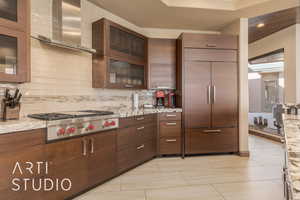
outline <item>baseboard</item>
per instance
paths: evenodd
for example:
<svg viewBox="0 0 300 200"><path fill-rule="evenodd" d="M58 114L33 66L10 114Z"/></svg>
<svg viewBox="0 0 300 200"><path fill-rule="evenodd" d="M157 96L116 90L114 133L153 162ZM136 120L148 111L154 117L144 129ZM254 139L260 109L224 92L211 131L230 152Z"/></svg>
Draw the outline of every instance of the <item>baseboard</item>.
<svg viewBox="0 0 300 200"><path fill-rule="evenodd" d="M275 135L261 131L252 129L250 129L249 132L249 134L262 137L268 139L278 142L281 142L281 136L277 135Z"/></svg>
<svg viewBox="0 0 300 200"><path fill-rule="evenodd" d="M250 157L250 152L248 151L241 151L238 153L240 157Z"/></svg>

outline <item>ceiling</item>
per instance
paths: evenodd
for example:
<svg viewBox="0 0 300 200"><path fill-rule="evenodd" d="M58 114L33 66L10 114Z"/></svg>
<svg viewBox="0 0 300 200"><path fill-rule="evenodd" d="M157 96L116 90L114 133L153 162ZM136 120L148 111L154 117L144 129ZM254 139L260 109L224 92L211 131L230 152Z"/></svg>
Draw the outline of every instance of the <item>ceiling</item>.
<svg viewBox="0 0 300 200"><path fill-rule="evenodd" d="M168 6L160 0L90 0L90 1L103 8L131 22L140 27L153 28L180 29L211 31L219 31L223 28L241 17L245 17L249 18L284 9L293 8L291 7L299 6L299 0L250 0L207 0L207 2L212 1L216 1L221 2L228 1L232 3L252 2L256 2L256 4L242 4L249 6L235 10L226 10L214 9L200 8L196 6L184 7L172 7ZM170 0L169 1L186 2L193 1L195 2L203 0Z"/></svg>
<svg viewBox="0 0 300 200"><path fill-rule="evenodd" d="M290 26L296 24L300 13L300 7L295 7L297 8L293 8L280 11L252 18L249 19L249 43L251 43L263 38ZM261 23L265 25L263 27L259 28L256 26Z"/></svg>

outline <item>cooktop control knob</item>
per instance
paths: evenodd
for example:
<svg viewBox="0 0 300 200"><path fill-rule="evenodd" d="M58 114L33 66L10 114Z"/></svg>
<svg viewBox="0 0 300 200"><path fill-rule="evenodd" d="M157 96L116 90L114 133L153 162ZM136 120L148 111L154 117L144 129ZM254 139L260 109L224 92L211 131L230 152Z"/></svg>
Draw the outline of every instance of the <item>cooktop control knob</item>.
<svg viewBox="0 0 300 200"><path fill-rule="evenodd" d="M94 130L95 128L96 127L92 124L91 124L87 127L89 131L90 130Z"/></svg>
<svg viewBox="0 0 300 200"><path fill-rule="evenodd" d="M57 136L61 136L65 134L65 129L64 128L60 128L59 130L58 128L57 135Z"/></svg>
<svg viewBox="0 0 300 200"><path fill-rule="evenodd" d="M116 124L116 122L115 121L111 121L110 124L111 126L115 126Z"/></svg>
<svg viewBox="0 0 300 200"><path fill-rule="evenodd" d="M67 129L67 134L71 134L75 133L76 129L73 127L71 127Z"/></svg>
<svg viewBox="0 0 300 200"><path fill-rule="evenodd" d="M109 127L110 126L110 122L109 121L105 121L103 126L105 127Z"/></svg>

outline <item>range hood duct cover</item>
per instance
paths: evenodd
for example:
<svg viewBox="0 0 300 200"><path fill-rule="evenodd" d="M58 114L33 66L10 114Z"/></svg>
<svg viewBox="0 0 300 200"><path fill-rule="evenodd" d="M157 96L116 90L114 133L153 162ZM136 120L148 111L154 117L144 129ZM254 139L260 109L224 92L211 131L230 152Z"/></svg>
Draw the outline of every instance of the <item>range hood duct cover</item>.
<svg viewBox="0 0 300 200"><path fill-rule="evenodd" d="M52 15L52 36L53 40L62 42L62 43L81 46L81 34L82 36L81 29L81 4L80 0L53 0Z"/></svg>

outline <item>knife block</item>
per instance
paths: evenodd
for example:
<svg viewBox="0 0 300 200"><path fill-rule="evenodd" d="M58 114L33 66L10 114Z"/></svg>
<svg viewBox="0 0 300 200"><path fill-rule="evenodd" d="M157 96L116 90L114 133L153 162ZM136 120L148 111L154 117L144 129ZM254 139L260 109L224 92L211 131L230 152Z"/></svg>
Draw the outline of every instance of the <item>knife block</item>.
<svg viewBox="0 0 300 200"><path fill-rule="evenodd" d="M18 120L20 117L20 110L21 106L20 104L17 106L13 108L10 107L3 102L1 104L1 117L0 117L3 121L10 120Z"/></svg>

